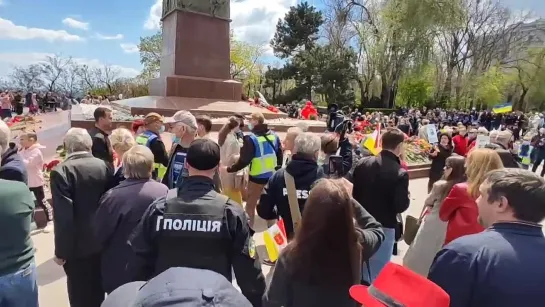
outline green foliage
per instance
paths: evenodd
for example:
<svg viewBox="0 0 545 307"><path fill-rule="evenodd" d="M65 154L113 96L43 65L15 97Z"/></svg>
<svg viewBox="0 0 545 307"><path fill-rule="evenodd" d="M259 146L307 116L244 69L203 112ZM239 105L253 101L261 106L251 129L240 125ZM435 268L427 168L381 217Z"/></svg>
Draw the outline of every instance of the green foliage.
<svg viewBox="0 0 545 307"><path fill-rule="evenodd" d="M515 92L519 94L519 98L514 105L514 109L520 110L537 105L540 105L545 97L545 93L543 93L543 88L545 85L545 48L532 48L528 50L527 57L518 61L512 70L514 72L510 75L511 85L515 84Z"/></svg>
<svg viewBox="0 0 545 307"><path fill-rule="evenodd" d="M506 78L505 74L501 70L496 67L492 67L476 79L474 84L475 88L475 92L474 97L477 102L482 105L491 107L496 104L503 102L504 98L504 91L506 84Z"/></svg>
<svg viewBox="0 0 545 307"><path fill-rule="evenodd" d="M277 96L278 96L281 84L284 78L284 73L283 69L273 68L270 67L272 66L268 66L266 71L264 75L265 79L263 84L265 88L270 88L271 90L271 97L272 95L270 102L276 104L277 102Z"/></svg>
<svg viewBox="0 0 545 307"><path fill-rule="evenodd" d="M162 34L163 33L159 32L153 35L145 37L141 37L138 47L140 54L140 61L144 68L140 76L145 76L153 78L158 76L160 69L160 62L162 46Z"/></svg>
<svg viewBox="0 0 545 307"><path fill-rule="evenodd" d="M258 45L253 45L242 41L236 40L233 34L230 35L230 57L231 61L230 66L231 78L243 81L253 81L260 76L258 61L263 53L263 48Z"/></svg>
<svg viewBox="0 0 545 307"><path fill-rule="evenodd" d="M284 79L293 79L295 82L295 88L291 89L280 97L282 101L293 98L308 99L312 99L312 94L318 69L315 63L313 56L320 27L323 23L322 13L306 2L302 2L296 6L292 6L283 19L279 20L274 38L270 42L276 55L282 58L291 58L284 66L281 73Z"/></svg>
<svg viewBox="0 0 545 307"><path fill-rule="evenodd" d="M292 6L284 18L279 20L276 27L276 33L270 43L273 48L275 55L281 58L287 58L304 48L304 50L309 50L313 48L318 38L320 27L324 21L321 12L314 7L309 5L307 1L296 6Z"/></svg>
<svg viewBox="0 0 545 307"><path fill-rule="evenodd" d="M404 105L410 107L419 107L424 106L433 93L434 87L434 69L430 66L425 66L417 70L408 73L400 79L397 94L397 101L400 105Z"/></svg>
<svg viewBox="0 0 545 307"><path fill-rule="evenodd" d="M314 76L316 87L315 92L325 96L326 103L336 103L340 105L353 104L355 97L351 82L356 78L357 72L355 65L358 57L352 48L342 48L338 49L330 45L325 46L319 46L312 50L311 54L306 57L305 64L314 68Z"/></svg>
<svg viewBox="0 0 545 307"><path fill-rule="evenodd" d="M313 92L319 96L314 100L319 101L321 97L328 103L348 104L353 102L355 98L351 83L357 76L356 64L357 55L352 48L336 47L332 45L321 45L317 44L319 30L324 21L321 12L306 2L303 2L295 7L291 7L283 19L278 22L276 32L271 44L276 55L282 58L290 58L282 69L270 70L266 74L266 87L275 87L280 80L291 79L295 81L296 88L291 90L280 96L277 102L291 102L292 100L313 99Z"/></svg>

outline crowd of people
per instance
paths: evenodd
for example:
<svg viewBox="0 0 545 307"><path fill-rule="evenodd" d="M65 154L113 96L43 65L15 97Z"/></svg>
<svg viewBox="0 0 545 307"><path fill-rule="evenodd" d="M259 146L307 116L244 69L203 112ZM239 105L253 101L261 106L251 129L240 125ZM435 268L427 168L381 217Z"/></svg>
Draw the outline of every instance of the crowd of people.
<svg viewBox="0 0 545 307"><path fill-rule="evenodd" d="M524 154L512 144L530 121L517 112L504 116L497 127L493 116L488 127L487 113L434 110L404 110L390 117L377 112L354 115L354 130L359 120L381 125L380 152L375 156L353 140L351 126L343 122L322 135L305 131L304 127L290 127L284 139L268 128L263 113L233 114L221 129L216 140L211 139L212 121L208 116L196 116L185 110L168 117L152 112L125 128L113 128L111 108L100 106L94 110L95 126L91 129L71 128L62 139L67 156L50 174L51 205L44 199L41 149L35 132L23 135L15 146L10 145L10 129L0 120L0 229L4 235L0 243L0 306L38 307L37 275L30 229L34 209L41 206L54 226L54 262L64 268L71 307L148 306L261 306L265 307L346 306L398 306L463 307L542 306L545 298L539 288L545 281L545 266L538 265L545 254L545 238L540 223L545 217L545 179L534 172L545 158L545 128L524 143L533 149ZM418 221L418 228L401 265L390 262L404 231L400 217L410 206L409 175L404 162L405 139L412 134L430 139L424 128L437 123L438 142L429 153L432 163L429 178L429 192ZM255 247L256 214L270 226L283 224L288 244L277 259L266 259ZM491 140L483 147L473 144L475 134L487 134ZM534 171L525 170L522 155L533 153ZM273 266L270 281L266 284L261 265ZM241 292L236 291L231 282L235 279Z"/></svg>
<svg viewBox="0 0 545 307"><path fill-rule="evenodd" d="M122 94L118 96L112 95L107 96L93 95L90 93L81 98L75 99L68 95L51 92L29 92L25 93L20 91L3 90L5 91L0 92L0 118L5 119L13 117L14 113L17 115L21 115L26 111L23 109L28 108L29 115L37 115L41 113L45 113L48 110L57 111L57 109L69 109L71 105L81 103L88 104L109 105L111 102L122 98Z"/></svg>
<svg viewBox="0 0 545 307"><path fill-rule="evenodd" d="M1 112L0 114L2 119L11 118L13 114L22 115L25 107L28 108L30 114L35 115L46 112L47 109L51 109L56 112L58 107L65 109L67 105L71 105L68 97L64 95L58 95L52 92L40 93L29 92L25 94L19 91L5 91L0 94L1 108Z"/></svg>

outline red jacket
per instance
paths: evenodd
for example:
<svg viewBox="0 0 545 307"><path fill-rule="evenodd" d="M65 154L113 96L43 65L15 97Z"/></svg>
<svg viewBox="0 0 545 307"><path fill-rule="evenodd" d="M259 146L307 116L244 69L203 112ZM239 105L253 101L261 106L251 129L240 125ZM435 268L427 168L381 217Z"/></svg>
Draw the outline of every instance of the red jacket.
<svg viewBox="0 0 545 307"><path fill-rule="evenodd" d="M467 189L468 187L467 183L461 183L453 186L453 188L443 202L440 209L440 219L448 223L445 241L445 245L454 240L462 236L481 232L485 229L478 223L478 209L475 200L469 194Z"/></svg>
<svg viewBox="0 0 545 307"><path fill-rule="evenodd" d="M468 149L468 138L460 135L456 135L452 140L454 144L454 152L459 155L464 157L467 153Z"/></svg>
<svg viewBox="0 0 545 307"><path fill-rule="evenodd" d="M470 141L466 152L466 157L472 149L475 148L476 143L476 139L472 139L474 140Z"/></svg>

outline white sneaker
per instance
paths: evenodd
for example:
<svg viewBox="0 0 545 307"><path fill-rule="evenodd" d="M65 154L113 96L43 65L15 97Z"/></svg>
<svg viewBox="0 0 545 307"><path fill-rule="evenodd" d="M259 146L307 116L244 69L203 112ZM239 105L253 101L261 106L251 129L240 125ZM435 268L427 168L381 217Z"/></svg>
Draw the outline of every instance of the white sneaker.
<svg viewBox="0 0 545 307"><path fill-rule="evenodd" d="M43 229L44 234L45 233L49 233L53 231L53 224L52 222L48 222L47 226Z"/></svg>

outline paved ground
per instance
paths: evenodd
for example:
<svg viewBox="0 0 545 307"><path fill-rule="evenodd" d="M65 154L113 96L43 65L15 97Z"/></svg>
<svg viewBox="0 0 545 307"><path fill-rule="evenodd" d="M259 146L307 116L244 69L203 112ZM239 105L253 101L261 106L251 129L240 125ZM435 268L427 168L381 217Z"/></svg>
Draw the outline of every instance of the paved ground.
<svg viewBox="0 0 545 307"><path fill-rule="evenodd" d="M32 238L37 249L36 258L36 262L38 269L38 279L40 302L41 307L69 307L66 289L66 279L63 270L53 262L54 242L53 233L36 233ZM418 179L411 181L410 186L412 200L411 205L407 213L414 215L419 214L426 195L427 183L427 179ZM258 250L260 254L264 251L264 245L261 233L256 233L255 238ZM401 254L406 251L407 247L403 242L399 245ZM263 266L264 273L268 274L271 268L267 266ZM400 263L402 256L395 256L394 261ZM264 226L264 221L262 220L257 223Z"/></svg>

